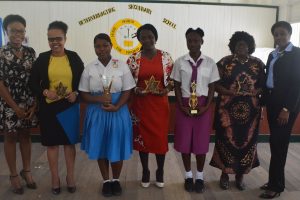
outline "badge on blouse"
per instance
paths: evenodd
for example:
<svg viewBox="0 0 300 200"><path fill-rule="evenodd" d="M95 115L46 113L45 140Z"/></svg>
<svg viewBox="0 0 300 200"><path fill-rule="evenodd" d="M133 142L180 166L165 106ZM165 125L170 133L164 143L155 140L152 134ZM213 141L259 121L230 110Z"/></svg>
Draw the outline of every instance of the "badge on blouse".
<svg viewBox="0 0 300 200"><path fill-rule="evenodd" d="M152 75L149 80L145 80L146 87L145 90L147 92L154 93L158 93L159 91L159 87L158 87L160 83L160 81L156 80L155 79L153 75Z"/></svg>
<svg viewBox="0 0 300 200"><path fill-rule="evenodd" d="M62 82L59 82L58 86L55 87L56 93L59 97L64 98L67 94L67 86L64 86Z"/></svg>
<svg viewBox="0 0 300 200"><path fill-rule="evenodd" d="M112 66L113 68L117 68L118 66L118 60L116 59L112 59Z"/></svg>

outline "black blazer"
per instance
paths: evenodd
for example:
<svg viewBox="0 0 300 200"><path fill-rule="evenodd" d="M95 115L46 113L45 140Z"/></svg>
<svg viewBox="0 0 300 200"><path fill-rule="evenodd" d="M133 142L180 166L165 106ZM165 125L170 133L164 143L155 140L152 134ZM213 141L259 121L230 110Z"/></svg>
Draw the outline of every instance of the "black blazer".
<svg viewBox="0 0 300 200"><path fill-rule="evenodd" d="M285 107L291 112L299 113L300 107L300 48L296 47L293 47L292 51L283 53L284 55L277 59L273 67L273 71L274 87L271 91L266 91L265 95L267 96L266 101L267 99L267 104L274 106L281 109ZM267 74L268 74L270 63L273 57L271 53L268 58L267 65L266 64Z"/></svg>
<svg viewBox="0 0 300 200"><path fill-rule="evenodd" d="M49 89L50 83L49 84L48 70L51 53L51 51L47 51L40 54L36 61L34 62L31 73L29 83L30 87L33 92L39 99L44 98L43 93L44 89ZM66 54L70 63L72 74L72 85L73 91L77 91L81 75L84 69L84 65L81 59L76 52L65 50L65 54Z"/></svg>

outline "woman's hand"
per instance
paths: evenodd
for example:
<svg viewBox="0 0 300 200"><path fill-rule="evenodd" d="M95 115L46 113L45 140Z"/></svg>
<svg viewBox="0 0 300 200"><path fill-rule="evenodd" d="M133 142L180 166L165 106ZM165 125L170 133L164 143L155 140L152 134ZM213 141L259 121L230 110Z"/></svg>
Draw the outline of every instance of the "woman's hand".
<svg viewBox="0 0 300 200"><path fill-rule="evenodd" d="M43 91L43 95L48 99L53 101L58 99L59 98L55 91L51 91L51 90L46 89Z"/></svg>
<svg viewBox="0 0 300 200"><path fill-rule="evenodd" d="M114 112L118 111L119 107L117 107L117 106L110 103L108 104L104 104L102 105L102 109L108 112Z"/></svg>
<svg viewBox="0 0 300 200"><path fill-rule="evenodd" d="M137 87L134 89L134 93L138 96L146 96L149 92L146 91L139 87Z"/></svg>
<svg viewBox="0 0 300 200"><path fill-rule="evenodd" d="M26 119L32 119L36 110L36 106L37 107L35 103L34 105L27 110L27 115Z"/></svg>
<svg viewBox="0 0 300 200"><path fill-rule="evenodd" d="M169 92L170 91L167 87L163 89L158 91L159 92L155 92L151 93L154 95L161 96L166 96Z"/></svg>
<svg viewBox="0 0 300 200"><path fill-rule="evenodd" d="M198 114L197 112L196 116L199 116L206 112L208 110L209 106L201 106L199 107L198 108Z"/></svg>
<svg viewBox="0 0 300 200"><path fill-rule="evenodd" d="M75 102L78 95L78 92L76 91L72 92L71 92L68 94L67 95L65 98L66 99L71 103L74 103Z"/></svg>
<svg viewBox="0 0 300 200"><path fill-rule="evenodd" d="M288 123L289 115L289 111L287 110L282 109L277 119L279 125L282 126L287 124Z"/></svg>
<svg viewBox="0 0 300 200"><path fill-rule="evenodd" d="M25 119L27 116L28 115L25 109L18 107L17 106L14 110L16 114L19 119Z"/></svg>
<svg viewBox="0 0 300 200"><path fill-rule="evenodd" d="M180 110L187 116L192 117L192 114L190 112L190 107L184 106L180 106Z"/></svg>

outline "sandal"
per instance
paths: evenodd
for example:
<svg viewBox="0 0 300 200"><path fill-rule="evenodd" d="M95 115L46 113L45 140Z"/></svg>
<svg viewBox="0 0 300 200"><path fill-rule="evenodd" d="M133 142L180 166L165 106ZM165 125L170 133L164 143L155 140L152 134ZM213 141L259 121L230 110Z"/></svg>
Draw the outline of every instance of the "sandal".
<svg viewBox="0 0 300 200"><path fill-rule="evenodd" d="M22 186L18 187L15 187L12 182L14 181L12 180L18 178L18 175L13 175L15 176L10 175L10 179L12 187L13 187L12 192L16 194L22 195L24 192L24 190Z"/></svg>
<svg viewBox="0 0 300 200"><path fill-rule="evenodd" d="M222 175L221 175L219 184L222 189L225 190L229 189L229 176L226 174L222 173Z"/></svg>
<svg viewBox="0 0 300 200"><path fill-rule="evenodd" d="M27 179L25 175L25 173L29 173L32 171L28 170L28 171L23 169L23 170L20 171L20 176L25 180L27 188L32 189L37 189L37 186L35 182L31 182L31 184Z"/></svg>
<svg viewBox="0 0 300 200"><path fill-rule="evenodd" d="M240 189L238 190L242 191L246 189L246 187L243 181L243 175L241 174L237 174L235 177L235 182L237 189Z"/></svg>

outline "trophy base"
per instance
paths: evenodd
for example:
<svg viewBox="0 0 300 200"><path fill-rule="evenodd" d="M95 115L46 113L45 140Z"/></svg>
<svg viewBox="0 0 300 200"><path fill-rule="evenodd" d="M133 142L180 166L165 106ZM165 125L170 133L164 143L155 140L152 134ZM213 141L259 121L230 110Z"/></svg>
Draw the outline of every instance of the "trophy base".
<svg viewBox="0 0 300 200"><path fill-rule="evenodd" d="M190 114L194 114L192 115L198 114L198 110L190 110Z"/></svg>

